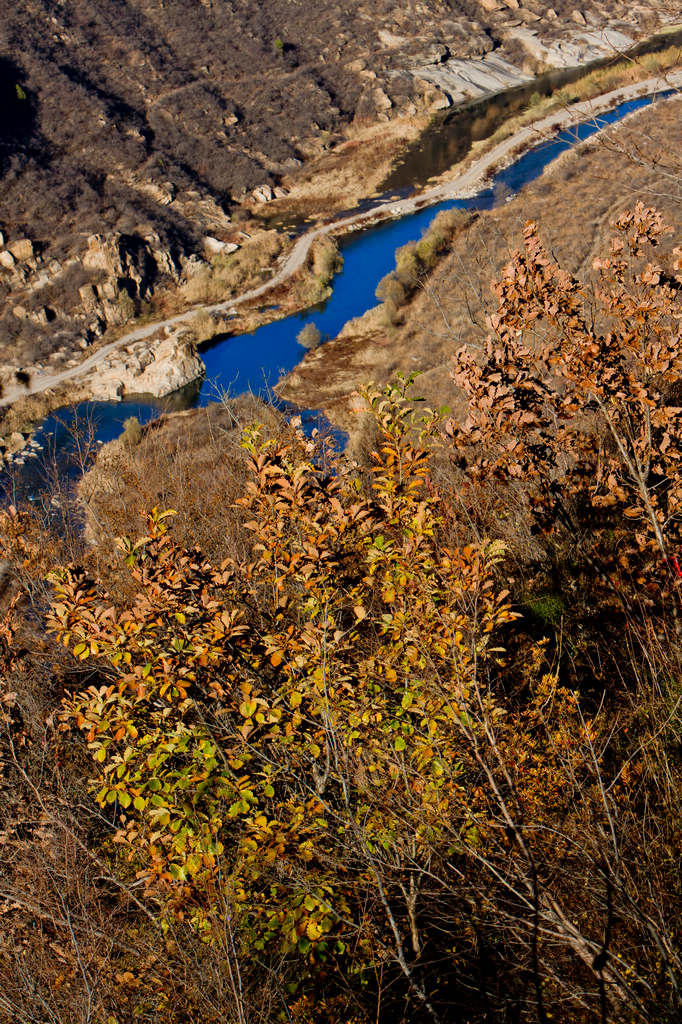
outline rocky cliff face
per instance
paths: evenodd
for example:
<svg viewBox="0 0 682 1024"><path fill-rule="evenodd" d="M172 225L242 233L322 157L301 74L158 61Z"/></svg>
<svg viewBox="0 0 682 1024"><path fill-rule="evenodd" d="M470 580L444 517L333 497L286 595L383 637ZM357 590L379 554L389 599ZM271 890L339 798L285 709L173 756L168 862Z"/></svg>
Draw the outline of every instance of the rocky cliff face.
<svg viewBox="0 0 682 1024"><path fill-rule="evenodd" d="M171 243L148 226L132 233L91 234L82 249L64 259L49 258L49 248L26 237L6 241L0 232L0 330L0 382L10 380L25 367L55 369L77 358L79 349L85 349L109 327L122 325L132 319L153 296L157 288L180 283L201 265L201 258Z"/></svg>
<svg viewBox="0 0 682 1024"><path fill-rule="evenodd" d="M95 369L83 382L95 399L115 401L132 394L150 394L158 398L162 398L204 376L205 367L198 354L192 338L186 331L162 333L159 338L138 342L114 353Z"/></svg>

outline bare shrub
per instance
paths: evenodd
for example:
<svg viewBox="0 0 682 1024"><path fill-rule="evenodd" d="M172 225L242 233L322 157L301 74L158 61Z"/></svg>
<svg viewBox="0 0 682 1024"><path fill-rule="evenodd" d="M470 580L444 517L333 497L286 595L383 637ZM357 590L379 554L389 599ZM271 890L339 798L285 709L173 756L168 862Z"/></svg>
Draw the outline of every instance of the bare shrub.
<svg viewBox="0 0 682 1024"><path fill-rule="evenodd" d="M316 325L309 323L303 327L297 335L297 340L300 345L309 350L317 348L321 342L322 336Z"/></svg>

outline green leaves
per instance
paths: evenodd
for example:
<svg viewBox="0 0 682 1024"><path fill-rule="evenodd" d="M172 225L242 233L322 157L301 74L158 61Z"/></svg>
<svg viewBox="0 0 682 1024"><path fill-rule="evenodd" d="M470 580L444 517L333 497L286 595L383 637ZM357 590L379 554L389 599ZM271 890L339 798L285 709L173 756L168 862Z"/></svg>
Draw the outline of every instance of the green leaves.
<svg viewBox="0 0 682 1024"><path fill-rule="evenodd" d="M198 553L178 547L157 509L147 517L145 536L121 544L139 593L122 613L97 604L93 584L73 572L61 575L53 628L76 641L76 655L99 659L115 681L104 690L89 689L66 700L64 718L89 734L97 800L120 811L116 846L128 870L137 872L164 911L190 920L206 942L227 911L245 922L251 951L301 954L313 962L344 953L349 935L372 963L378 931L364 920L376 857L401 866L408 827L415 866L438 850L447 812L455 822L462 811L461 789L467 772L460 751L476 657L485 662L484 639L510 618L508 602L496 598L491 569L503 554L494 544L451 551L444 542L442 511L426 484L437 417L409 404L407 378L381 394L369 394L380 437L370 489L337 461L333 473L322 476L303 437L263 441L256 430L245 437L251 476L240 506L253 546L246 562L216 569ZM387 879L391 900L400 891Z"/></svg>

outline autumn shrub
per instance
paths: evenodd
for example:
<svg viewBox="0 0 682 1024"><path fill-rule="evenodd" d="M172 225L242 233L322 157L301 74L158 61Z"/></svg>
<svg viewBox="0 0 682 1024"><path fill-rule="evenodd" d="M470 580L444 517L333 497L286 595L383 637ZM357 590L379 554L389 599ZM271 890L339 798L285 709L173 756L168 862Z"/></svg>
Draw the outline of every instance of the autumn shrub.
<svg viewBox="0 0 682 1024"><path fill-rule="evenodd" d="M463 230L471 223L471 215L456 209L440 211L435 217L421 239L417 242L403 246L396 251L396 268L382 278L375 291L376 297L381 300L385 324L389 327L395 326L401 319L400 310L416 291L421 281L432 271L456 232Z"/></svg>
<svg viewBox="0 0 682 1024"><path fill-rule="evenodd" d="M680 549L679 468L682 446L677 390L681 372L679 298L682 269L680 250L675 248L668 270L655 261L654 252L668 232L659 213L640 204L619 219L609 254L594 261L598 279L592 291L558 265L541 244L535 224L526 225L524 253L516 253L495 288L499 303L483 360L476 360L464 347L456 354L454 378L468 399L469 416L461 422L451 421L447 427L469 479L522 490L537 531L546 537L567 539L580 559L593 567L615 603L660 603L660 578L669 578L671 608L679 605L677 554Z"/></svg>
<svg viewBox="0 0 682 1024"><path fill-rule="evenodd" d="M416 253L414 244L410 243L396 250L396 267L395 274L402 285L409 290L414 290L418 284L420 271L419 262Z"/></svg>
<svg viewBox="0 0 682 1024"><path fill-rule="evenodd" d="M665 268L649 258L665 234L657 213L640 206L622 218L593 293L556 265L529 224L524 247L502 274L489 344L478 360L459 350L454 370L470 412L457 423L423 407L408 380L364 392L376 444L364 466L305 437L294 425L244 430L230 526L243 540L231 549L203 551L193 543L191 519L156 507L146 516L143 536L118 543L129 584L105 566L99 581L77 566L52 571L55 598L46 619L62 650L44 647L65 699L53 699L48 747L36 747L28 791L43 794L38 752L48 748L55 763L77 765L61 796L88 780L68 827L74 855L66 905L49 940L40 996L52 1007L67 982L92 1017L216 1020L373 1021L672 1021L679 1017L682 800L676 493L679 486L679 251ZM36 866L15 832L4 886L31 921L57 904L54 868L38 909L27 897L26 865ZM0 660L13 676L35 656L13 628L0 633ZM22 721L10 700L5 711L5 756L15 785ZM498 526L511 508L537 543L533 549L499 539ZM101 897L116 909L118 945L99 921ZM15 515L13 565L47 555L22 548ZM2 962L16 989L20 959L9 952ZM26 940L18 914L9 918L16 948ZM59 987L50 989L60 955L66 959Z"/></svg>
<svg viewBox="0 0 682 1024"><path fill-rule="evenodd" d="M352 475L321 476L310 461L313 448L300 437L278 443L247 436L254 477L242 502L255 535L254 563L213 567L198 553L183 553L167 534L167 512L151 515L147 540L127 545L127 559L145 595L132 617L98 609L95 592L78 571L59 575L52 624L78 658L105 658L112 683L75 694L64 718L86 732L97 771L97 799L103 808L112 806L119 817L116 846L158 902L160 915L188 917L208 941L228 912L240 933L240 955L285 956L313 975L324 962L344 961L351 946L365 971L378 955L398 963L414 999L427 1004L427 995L405 960L396 918L411 911L391 908L387 893L370 916L362 908L378 883L391 890L397 883L376 860L383 845L404 857L401 815L430 822L428 845L451 842L450 829L438 840L437 808L459 798L459 770L449 771L460 721L449 709L473 685L472 643L483 659L486 633L509 619L509 609L491 590L490 571L499 554L494 545L455 552L435 547L438 524L437 499L423 492L428 455L410 441L406 415L393 398L373 397L385 434L385 453L377 458L374 505L359 493ZM414 670L429 657L442 662L443 685L415 680ZM413 604L433 622L433 650L427 655L416 621L406 614ZM386 778L394 779L396 806L376 804ZM476 618L468 622L466 606L478 593ZM413 905L412 943L419 942ZM453 813L467 822L466 806Z"/></svg>
<svg viewBox="0 0 682 1024"><path fill-rule="evenodd" d="M405 299L405 288L395 273L390 273L381 279L375 291L376 297L383 301L391 301L396 307L402 304Z"/></svg>

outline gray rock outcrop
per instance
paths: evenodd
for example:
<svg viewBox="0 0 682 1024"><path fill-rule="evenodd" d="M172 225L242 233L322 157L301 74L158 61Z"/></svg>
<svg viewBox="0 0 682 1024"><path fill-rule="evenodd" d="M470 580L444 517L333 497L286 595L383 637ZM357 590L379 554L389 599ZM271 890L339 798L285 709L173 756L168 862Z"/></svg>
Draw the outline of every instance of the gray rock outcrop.
<svg viewBox="0 0 682 1024"><path fill-rule="evenodd" d="M87 385L95 399L116 401L129 394L149 394L162 398L204 376L205 368L190 334L184 329L150 340L145 339L111 355L88 376Z"/></svg>

